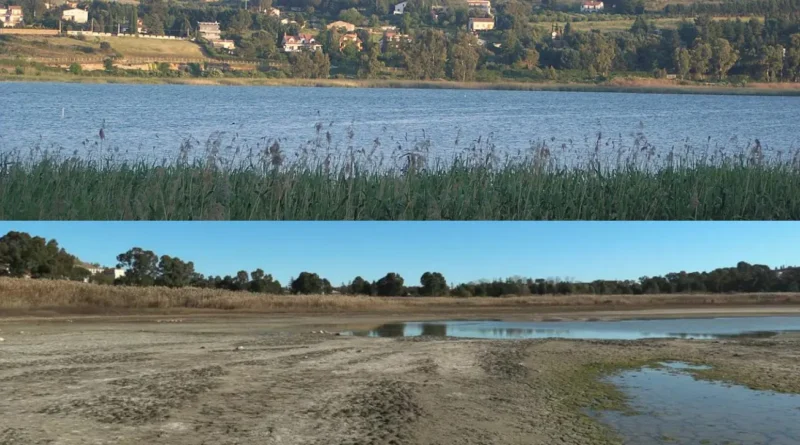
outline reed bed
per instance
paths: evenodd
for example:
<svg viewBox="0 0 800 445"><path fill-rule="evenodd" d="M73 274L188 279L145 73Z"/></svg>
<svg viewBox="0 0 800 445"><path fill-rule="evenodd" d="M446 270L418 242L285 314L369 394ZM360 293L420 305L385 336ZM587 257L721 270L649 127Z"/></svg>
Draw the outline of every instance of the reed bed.
<svg viewBox="0 0 800 445"><path fill-rule="evenodd" d="M458 310L504 308L607 306L661 306L690 305L694 306L727 304L731 305L800 304L800 294L791 293L631 295L510 296L497 298L481 297L462 298L450 297L381 297L342 295L272 295L211 289L185 288L111 286L58 280L35 280L0 277L0 310L62 310L94 312L126 309L137 310L187 309L277 313L304 313L412 312L416 310Z"/></svg>
<svg viewBox="0 0 800 445"><path fill-rule="evenodd" d="M330 135L318 123L316 135L299 149L288 153L278 140L265 139L254 147L232 147L215 138L201 143L190 139L181 146L176 159L155 161L122 159L112 151L65 155L63 150L32 149L30 153L6 152L0 157L0 218L8 220L553 220L800 220L800 152L763 152L758 141L735 150L708 146L658 150L639 135L630 145L598 137L582 146L550 146L547 140L532 142L530 149L511 154L499 149L488 138L463 145L458 151L438 151L429 140L416 140L406 146L357 148L351 133L344 147L332 146Z"/></svg>

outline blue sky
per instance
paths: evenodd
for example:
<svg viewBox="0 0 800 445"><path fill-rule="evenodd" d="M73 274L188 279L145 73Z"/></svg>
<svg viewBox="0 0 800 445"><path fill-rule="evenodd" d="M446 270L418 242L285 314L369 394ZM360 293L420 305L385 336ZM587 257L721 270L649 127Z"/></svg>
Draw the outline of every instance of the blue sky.
<svg viewBox="0 0 800 445"><path fill-rule="evenodd" d="M13 222L0 222L0 235L15 229L58 241L63 248L85 261L113 265L117 254L136 246L193 261L197 271L205 274L222 275L261 268L283 282L305 270L318 273L335 284L349 281L358 274L372 281L389 272L399 272L409 284L417 282L421 274L429 270L442 272L451 283L518 275L538 278L558 277L578 280L609 279L636 279L644 275L657 275L680 270L707 270L735 265L739 261L779 266L800 264L800 223L788 222L410 222Z"/></svg>

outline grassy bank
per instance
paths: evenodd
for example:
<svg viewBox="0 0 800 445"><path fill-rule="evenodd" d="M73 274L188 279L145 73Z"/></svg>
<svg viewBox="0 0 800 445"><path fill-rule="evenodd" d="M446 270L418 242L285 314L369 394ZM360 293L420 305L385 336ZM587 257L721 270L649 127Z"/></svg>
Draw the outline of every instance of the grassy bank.
<svg viewBox="0 0 800 445"><path fill-rule="evenodd" d="M262 152L235 164L223 159L153 163L39 156L32 160L8 154L0 163L0 218L10 220L486 220L800 220L800 161L766 162L758 147L737 155L707 154L678 157L674 152L662 157L651 148L633 148L627 153L601 153L600 141L587 159L574 166L557 161L545 144L519 157L501 157L490 147L479 147L467 157L456 157L453 162L441 163L426 160L427 151L416 148L369 157L361 153L317 152L287 161L278 144L268 142Z"/></svg>
<svg viewBox="0 0 800 445"><path fill-rule="evenodd" d="M800 294L790 293L659 295L580 295L558 296L514 296L499 298L476 297L470 298L438 297L378 297L335 295L270 295L231 291L188 288L176 289L161 287L143 287L109 286L65 281L0 278L0 310L64 310L70 312L99 312L117 309L195 309L284 313L320 312L343 313L402 312L426 311L439 309L456 311L470 309L572 307L643 307L738 305L800 304Z"/></svg>
<svg viewBox="0 0 800 445"><path fill-rule="evenodd" d="M750 83L745 86L671 81L667 80L619 77L605 82L580 83L576 82L519 82L507 80L492 82L422 81L395 79L283 79L228 77L215 78L165 77L81 76L43 72L35 75L0 74L0 81L12 82L29 81L106 84L166 84L189 85L317 87L352 88L396 88L497 90L534 91L603 92L628 93L742 95L796 96L800 94L800 83Z"/></svg>

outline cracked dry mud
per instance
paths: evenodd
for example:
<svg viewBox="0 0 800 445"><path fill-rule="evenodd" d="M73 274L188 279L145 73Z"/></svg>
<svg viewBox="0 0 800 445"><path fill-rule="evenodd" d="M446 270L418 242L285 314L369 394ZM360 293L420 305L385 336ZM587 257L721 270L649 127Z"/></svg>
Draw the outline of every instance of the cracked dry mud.
<svg viewBox="0 0 800 445"><path fill-rule="evenodd" d="M56 320L31 322L5 320L0 326L6 340L0 347L0 444L307 444L311 445L468 444L556 444L583 445L620 443L612 431L583 414L582 408L615 404L615 392L595 378L600 371L658 360L680 360L712 364L717 376L759 388L790 392L800 390L800 338L791 336L757 339L702 341L676 340L645 340L633 342L548 340L494 341L420 338L414 341L312 334L308 324L254 318L230 320L204 319L179 324L103 321L63 323ZM348 320L323 316L316 323L328 327Z"/></svg>

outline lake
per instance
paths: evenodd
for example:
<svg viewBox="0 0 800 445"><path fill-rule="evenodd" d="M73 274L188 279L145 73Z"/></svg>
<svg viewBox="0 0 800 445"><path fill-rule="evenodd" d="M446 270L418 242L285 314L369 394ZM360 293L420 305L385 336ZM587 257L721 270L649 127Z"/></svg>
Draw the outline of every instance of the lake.
<svg viewBox="0 0 800 445"><path fill-rule="evenodd" d="M758 139L766 155L774 157L800 147L800 133L794 123L800 112L800 97L638 94L622 93L501 91L421 89L375 89L95 84L0 82L0 152L20 151L27 153L33 148L83 156L106 156L112 152L115 159L176 160L183 141L192 140L190 157L201 156L206 146L227 159L240 159L251 150L258 152L278 140L285 153L297 153L309 148L309 141L318 138L325 152L341 153L351 147L388 159L412 148L427 152L430 158L449 159L475 146L476 150L494 148L504 157L528 154L532 145L545 141L554 156L566 162L588 159L601 135L600 156L614 162L620 149L641 152L640 147L649 146L656 155L664 155L672 148L683 151L687 144L703 152L723 147L730 153L741 151ZM97 136L104 127L105 141Z"/></svg>
<svg viewBox="0 0 800 445"><path fill-rule="evenodd" d="M712 444L745 445L796 445L800 436L800 395L753 390L743 386L723 384L719 382L696 380L687 372L696 367L678 363L664 363L656 367L646 367L639 370L626 371L610 377L609 381L619 387L629 399L628 404L635 414L612 411L593 413L622 436L624 445Z"/></svg>
<svg viewBox="0 0 800 445"><path fill-rule="evenodd" d="M700 318L631 320L609 321L560 321L524 322L489 320L454 320L396 323L388 323L370 330L345 332L345 334L378 337L441 336L487 339L524 339L547 338L630 340L649 338L677 338L710 339L741 335L760 336L770 336L781 332L800 331L800 317L763 316L758 317Z"/></svg>

